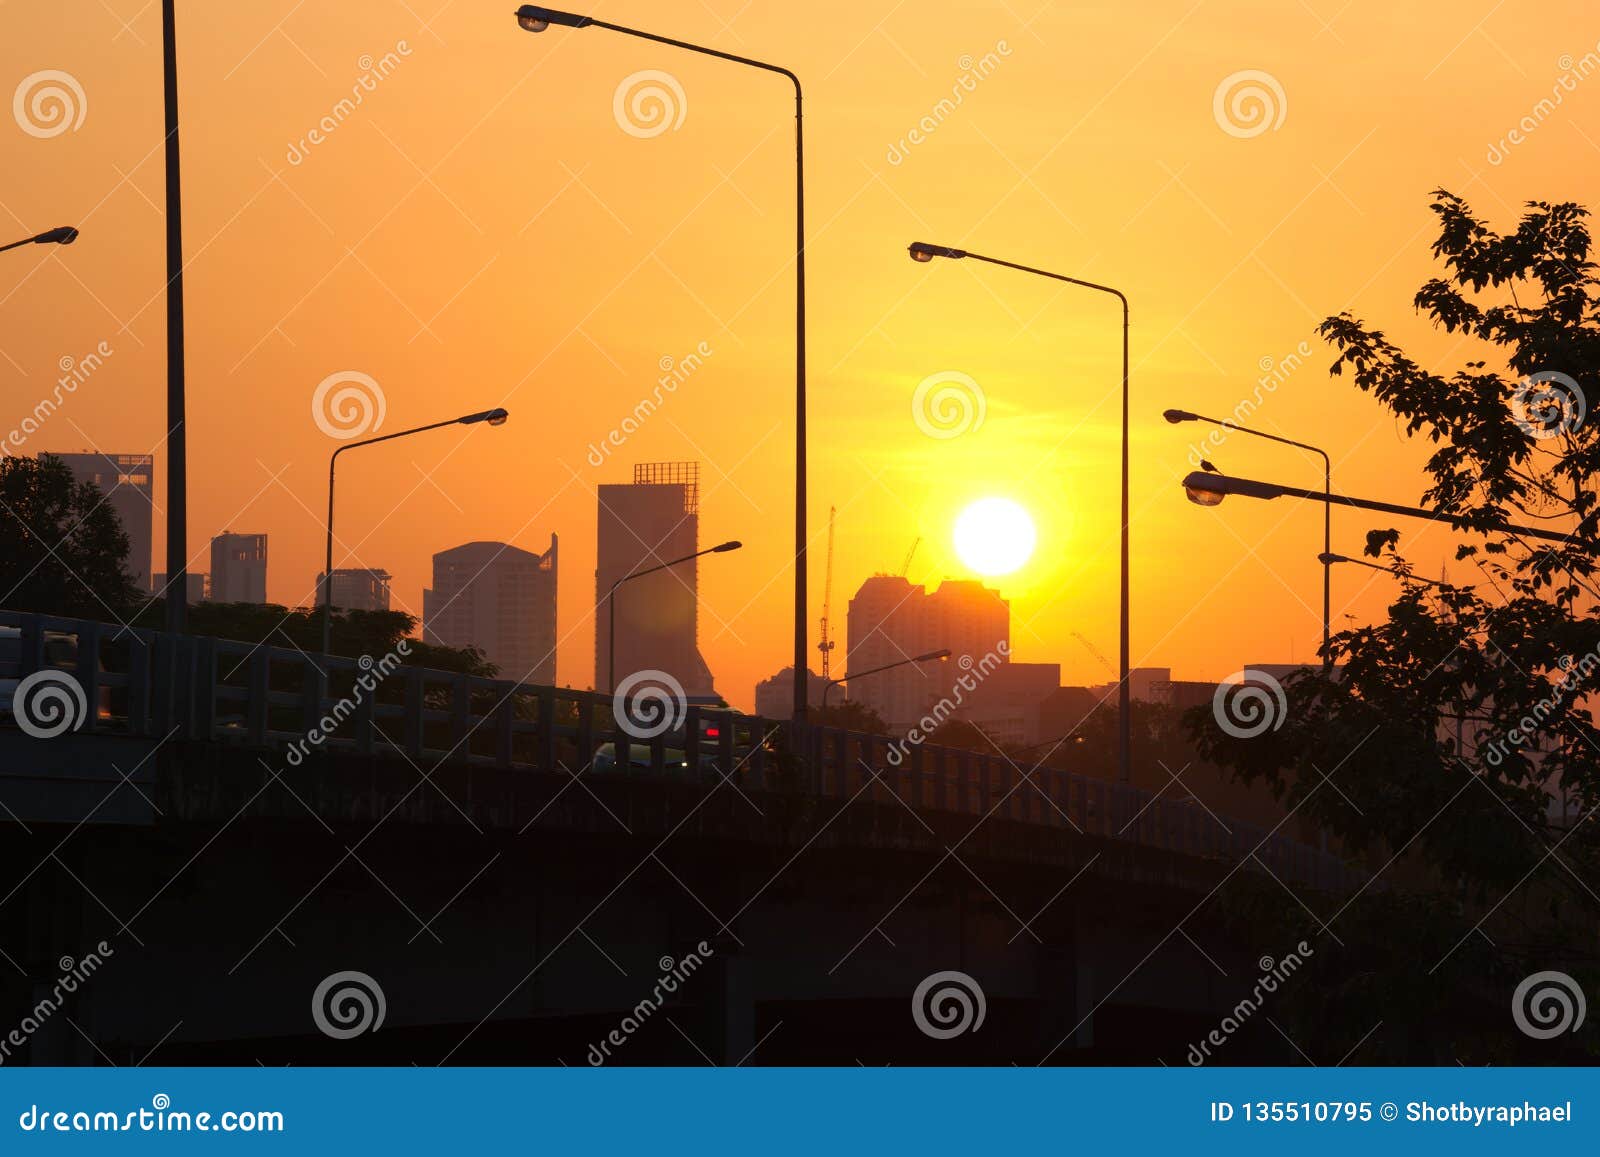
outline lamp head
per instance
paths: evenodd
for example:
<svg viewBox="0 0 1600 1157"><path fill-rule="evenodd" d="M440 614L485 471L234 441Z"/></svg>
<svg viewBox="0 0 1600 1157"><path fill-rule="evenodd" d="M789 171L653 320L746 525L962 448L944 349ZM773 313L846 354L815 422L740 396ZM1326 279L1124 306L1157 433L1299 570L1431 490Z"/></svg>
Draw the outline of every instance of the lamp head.
<svg viewBox="0 0 1600 1157"><path fill-rule="evenodd" d="M53 243L64 245L73 243L79 237L79 231L76 227L64 227L55 228L39 234L32 239L34 243L41 244Z"/></svg>
<svg viewBox="0 0 1600 1157"><path fill-rule="evenodd" d="M1173 424L1178 424L1183 422L1200 420L1198 415L1188 411L1177 409L1168 409L1162 414L1166 421Z"/></svg>
<svg viewBox="0 0 1600 1157"><path fill-rule="evenodd" d="M1325 565L1329 565L1337 563L1342 563L1352 561L1345 556L1329 552L1322 552L1317 556L1319 562Z"/></svg>
<svg viewBox="0 0 1600 1157"><path fill-rule="evenodd" d="M913 260L922 263L930 262L935 257L945 257L955 259L967 257L967 252L959 249L922 242L913 242L908 248L908 253Z"/></svg>
<svg viewBox="0 0 1600 1157"><path fill-rule="evenodd" d="M946 659L950 657L951 653L950 649L941 649L917 656L912 662L921 662Z"/></svg>
<svg viewBox="0 0 1600 1157"><path fill-rule="evenodd" d="M723 553L733 551L742 548L742 542L737 540L732 540L722 543L712 548L712 553Z"/></svg>
<svg viewBox="0 0 1600 1157"><path fill-rule="evenodd" d="M592 23L592 18L552 9L524 4L515 13L519 26L528 32L541 32L553 25L578 28L586 27Z"/></svg>
<svg viewBox="0 0 1600 1157"><path fill-rule="evenodd" d="M1282 497L1285 492L1284 488L1276 484L1218 474L1209 474L1202 471L1195 471L1186 476L1182 483L1190 500L1201 506L1218 506L1228 494L1237 494L1247 497L1266 500Z"/></svg>
<svg viewBox="0 0 1600 1157"><path fill-rule="evenodd" d="M499 426L504 424L509 416L508 411L502 408L497 408L463 416L457 421L461 424L474 424L484 422L491 426Z"/></svg>

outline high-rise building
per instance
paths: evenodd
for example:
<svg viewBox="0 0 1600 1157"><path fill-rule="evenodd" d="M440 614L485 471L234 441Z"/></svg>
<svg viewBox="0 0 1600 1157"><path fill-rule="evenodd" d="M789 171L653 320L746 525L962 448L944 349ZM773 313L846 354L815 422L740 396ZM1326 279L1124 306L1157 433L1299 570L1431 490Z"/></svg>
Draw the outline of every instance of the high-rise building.
<svg viewBox="0 0 1600 1157"><path fill-rule="evenodd" d="M481 541L469 543L434 554L432 586L423 592L423 637L426 642L457 647L476 646L499 670L499 678L534 684L554 685L556 680L556 608L558 565L558 537L552 533L548 550L541 555L499 542Z"/></svg>
<svg viewBox="0 0 1600 1157"><path fill-rule="evenodd" d="M757 684L755 690L755 714L768 719L790 719L793 714L793 666L784 668L771 677ZM808 669L806 674L809 704L815 706L820 704L827 681Z"/></svg>
<svg viewBox="0 0 1600 1157"><path fill-rule="evenodd" d="M928 707L950 692L955 680L982 663L986 670L1008 662L1009 606L999 593L974 581L945 581L932 594L899 576L877 575L866 580L849 603L847 622L847 674L896 663L929 651L949 648L952 658L943 664L911 664L862 678L846 686L849 697L870 706L895 730L903 730L917 721Z"/></svg>
<svg viewBox="0 0 1600 1157"><path fill-rule="evenodd" d="M100 488L107 496L107 504L114 510L129 541L129 549L123 568L141 592L150 589L152 552L153 458L148 454L114 454L86 451L74 453L49 453L65 464L79 482L88 482Z"/></svg>
<svg viewBox="0 0 1600 1157"><path fill-rule="evenodd" d="M945 678L941 693L945 693L964 672L980 664L988 671L994 663L1003 661L1009 648L1009 603L996 591L974 580L946 580L926 596L924 607L930 649L950 649L952 661L943 668ZM1060 685L1058 673L1053 685Z"/></svg>
<svg viewBox="0 0 1600 1157"><path fill-rule="evenodd" d="M387 571L368 568L333 569L330 584L331 603L334 607L349 610L386 611L390 609L390 588L391 576Z"/></svg>
<svg viewBox="0 0 1600 1157"><path fill-rule="evenodd" d="M614 583L634 572L686 557L698 551L698 464L691 461L636 464L632 484L602 484L599 488L596 587L595 687L610 691L610 612L606 601ZM677 680L689 696L715 696L712 675L698 648L698 559L623 583L616 591L614 609L616 625L615 674L618 685L631 674L647 670L662 671Z"/></svg>
<svg viewBox="0 0 1600 1157"><path fill-rule="evenodd" d="M876 575L864 581L848 605L845 675L885 666L937 648L928 638L926 617L922 613L926 591L900 576ZM925 707L937 699L941 682L931 664L900 667L846 683L846 696L871 708L896 731L907 729L922 713Z"/></svg>
<svg viewBox="0 0 1600 1157"><path fill-rule="evenodd" d="M267 578L268 546L266 534L243 534L224 532L211 540L211 600L215 602L263 604L267 602Z"/></svg>

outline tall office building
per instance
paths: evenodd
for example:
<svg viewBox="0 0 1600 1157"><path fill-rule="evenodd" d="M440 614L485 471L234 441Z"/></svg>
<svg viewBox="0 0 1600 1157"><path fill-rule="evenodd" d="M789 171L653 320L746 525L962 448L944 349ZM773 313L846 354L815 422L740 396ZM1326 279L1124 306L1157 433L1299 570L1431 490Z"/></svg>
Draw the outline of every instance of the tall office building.
<svg viewBox="0 0 1600 1157"><path fill-rule="evenodd" d="M434 554L432 587L423 591L423 637L426 642L457 647L476 646L498 669L500 678L533 684L554 685L556 681L556 608L558 565L558 537L552 533L548 550L541 555L499 542L479 541Z"/></svg>
<svg viewBox="0 0 1600 1157"><path fill-rule="evenodd" d="M150 590L152 552L153 458L148 454L112 454L86 451L75 453L49 453L65 464L79 482L88 482L100 488L107 496L107 503L116 513L129 540L129 550L123 567L140 591Z"/></svg>
<svg viewBox="0 0 1600 1157"><path fill-rule="evenodd" d="M603 484L599 487L596 586L595 688L610 691L610 616L606 598L614 583L631 573L689 556L698 550L698 463L667 462L635 465L633 484ZM698 648L698 559L623 583L615 594L616 647L615 674L619 684L632 673L648 670L662 671L677 679L688 696L715 696L712 675Z"/></svg>
<svg viewBox="0 0 1600 1157"><path fill-rule="evenodd" d="M390 584L392 576L385 570L367 568L334 569L331 573L331 602L334 607L349 610L386 611L390 609Z"/></svg>
<svg viewBox="0 0 1600 1157"><path fill-rule="evenodd" d="M211 539L211 601L223 603L246 603L263 604L267 602L267 535L225 532Z"/></svg>
<svg viewBox="0 0 1600 1157"><path fill-rule="evenodd" d="M981 665L988 669L1009 662L1000 645L1009 646L1009 604L999 593L974 581L946 581L931 593L899 576L879 575L867 579L848 604L846 672L855 673L901 661L932 650L949 649L952 657L943 664L914 664L864 677L847 685L848 696L873 708L895 731L904 730L916 722L930 705L949 693L956 679Z"/></svg>

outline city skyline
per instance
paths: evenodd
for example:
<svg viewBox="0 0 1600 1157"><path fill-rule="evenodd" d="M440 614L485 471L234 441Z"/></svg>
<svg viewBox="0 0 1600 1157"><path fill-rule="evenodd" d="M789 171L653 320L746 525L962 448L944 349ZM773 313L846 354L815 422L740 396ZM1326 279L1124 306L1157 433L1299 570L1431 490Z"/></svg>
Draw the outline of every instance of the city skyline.
<svg viewBox="0 0 1600 1157"><path fill-rule="evenodd" d="M825 13L747 12L735 24L749 43L783 43L815 78L813 281L834 288L812 307L812 456L809 632L820 616L824 515L838 506L838 574L888 571L921 534L915 581L976 577L953 557L950 526L965 503L995 493L1021 500L1040 525L1035 561L1000 585L1022 621L1017 656L1060 660L1075 683L1099 678L1073 631L1115 656L1115 574L1102 547L1114 539L1116 319L1106 304L964 269L911 266L903 246L918 235L1015 254L1127 287L1135 323L1133 665L1169 664L1180 677L1215 678L1232 669L1223 652L1309 658L1320 636L1316 515L1231 505L1224 521L1188 509L1172 484L1198 448L1230 472L1317 481L1317 464L1295 452L1160 423L1171 404L1229 416L1246 400L1264 427L1323 441L1347 489L1420 491L1423 448L1395 440L1373 403L1331 382L1315 322L1343 308L1386 319L1429 356L1447 357L1455 343L1409 315L1435 185L1454 186L1504 226L1524 199L1582 193L1600 166L1575 129L1598 96L1582 85L1549 124L1509 149L1500 142L1561 75L1558 60L1593 53L1577 4L1463 35L1411 13L1355 6L1324 31L1301 9L1271 14L1239 44L1233 4L1190 18L1174 4L1167 35L1114 19L1112 8L1045 14L1028 30L995 8L992 23L898 13L856 58ZM396 604L418 613L430 555L449 541L498 540L534 550L545 527L561 527L574 565L593 549L588 511L616 459L716 461L703 540L744 539L738 567L704 568L705 597L723 613L701 639L712 667L737 697L786 663L791 443L787 197L783 94L704 63L622 42L603 61L559 46L536 65L573 114L545 118L525 100L529 45L449 9L430 32L403 11L373 4L267 36L235 15L187 23L186 132L208 161L189 176L192 479L191 554L228 524L266 528L276 547L269 597L289 605L310 601L320 566L314 519L331 438L313 420L311 394L328 377L356 370L382 386L386 431L479 405L478 391L548 416L467 446L464 432L372 451L341 473L341 539L351 564L393 572ZM105 353L21 451L47 445L145 449L165 461L160 405L159 97L108 42L63 60L91 102L81 128L46 140L12 132L0 145L13 167L40 176L6 201L18 220L77 219L83 237L35 267L2 305L5 390L32 398L57 380L61 358ZM663 66L680 81L689 107L679 128L640 140L612 119L613 90L631 72ZM1217 125L1212 98L1222 78L1249 65L1278 77L1286 97L1282 124L1245 139ZM982 425L942 440L916 427L910 403L923 380L950 371L970 376L986 399ZM1335 622L1376 618L1394 591L1388 579L1337 572ZM586 669L595 637L588 591L562 591L563 670ZM298 144L361 77L362 54L387 65L357 110L317 144ZM24 10L1 57L17 79L40 67L20 46L50 40L54 14ZM1420 571L1435 575L1452 544L1430 529L1409 541ZM629 179L640 163L693 177L646 199ZM1463 88L1448 117L1410 94L1437 80ZM1369 521L1338 511L1334 549L1356 554ZM710 41L722 33L706 13L686 13L684 34ZM932 112L962 77L975 77L954 113ZM1071 19L1094 26L1094 52L1072 46ZM219 309L240 269L257 292ZM1181 561L1201 589L1178 589L1166 578ZM958 190L932 177L955 166L971 176ZM1174 269L1159 254L1177 244L1193 259ZM654 257L637 240L671 235ZM367 197L363 174L394 192ZM1138 86L1119 81L1148 57ZM583 394L581 418L558 399ZM1353 35L1369 19L1384 36Z"/></svg>

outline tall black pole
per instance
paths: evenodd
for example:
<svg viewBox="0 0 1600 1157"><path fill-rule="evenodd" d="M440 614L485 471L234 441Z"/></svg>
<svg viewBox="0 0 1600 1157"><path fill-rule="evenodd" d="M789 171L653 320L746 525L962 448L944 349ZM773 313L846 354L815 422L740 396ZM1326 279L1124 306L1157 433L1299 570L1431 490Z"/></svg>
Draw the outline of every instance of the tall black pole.
<svg viewBox="0 0 1600 1157"><path fill-rule="evenodd" d="M174 0L162 0L165 137L167 316L167 440L169 456L167 484L165 627L168 631L183 632L187 625L187 500L186 414L182 272L181 205Z"/></svg>
<svg viewBox="0 0 1600 1157"><path fill-rule="evenodd" d="M1131 783L1131 751L1132 733L1130 667L1130 408L1129 304L1126 297L1117 291L1111 290L1120 301L1123 312L1121 474L1120 599L1119 612L1120 658L1118 775L1120 783Z"/></svg>
<svg viewBox="0 0 1600 1157"><path fill-rule="evenodd" d="M968 258L1067 283L1113 296L1119 301L1122 312L1122 419L1121 446L1121 515L1119 599L1119 629L1120 643L1118 777L1120 782L1131 783L1131 752L1132 734L1130 668L1130 494L1129 486L1130 431L1130 362L1129 349L1130 309L1127 297L1117 288L965 250L916 242L908 248L914 260L926 261L936 256L957 259Z"/></svg>
<svg viewBox="0 0 1600 1157"><path fill-rule="evenodd" d="M807 436L804 201L803 184L802 93L799 78L790 73L795 89L796 119L796 330L796 460L794 658L793 719L798 723L803 722L808 709L807 646Z"/></svg>
<svg viewBox="0 0 1600 1157"><path fill-rule="evenodd" d="M575 28L599 28L782 75L792 83L795 93L796 125L796 420L794 670L793 712L795 721L803 721L807 706L808 687L807 672L807 451L805 261L802 94L801 82L795 73L778 65L591 17L526 6L518 10L519 21L526 16L541 23L523 25L537 32L553 23Z"/></svg>
<svg viewBox="0 0 1600 1157"><path fill-rule="evenodd" d="M486 421L493 425L502 424L508 416L505 410L497 408L424 425L372 438L341 445L330 454L325 564L322 585L322 606L321 651L326 656L330 651L332 600L332 579L335 471L338 455L347 450L382 443L452 425L471 425Z"/></svg>
<svg viewBox="0 0 1600 1157"><path fill-rule="evenodd" d="M321 652L325 656L330 653L331 637L333 545L334 541L334 511L335 471L338 454L348 447L342 445L330 455L327 510L325 568L323 573L322 594Z"/></svg>
<svg viewBox="0 0 1600 1157"><path fill-rule="evenodd" d="M1332 670L1332 660L1330 643L1331 625L1331 573L1332 569L1331 550L1331 458L1324 452L1325 470L1324 507L1324 524L1323 628L1323 668L1325 673Z"/></svg>

